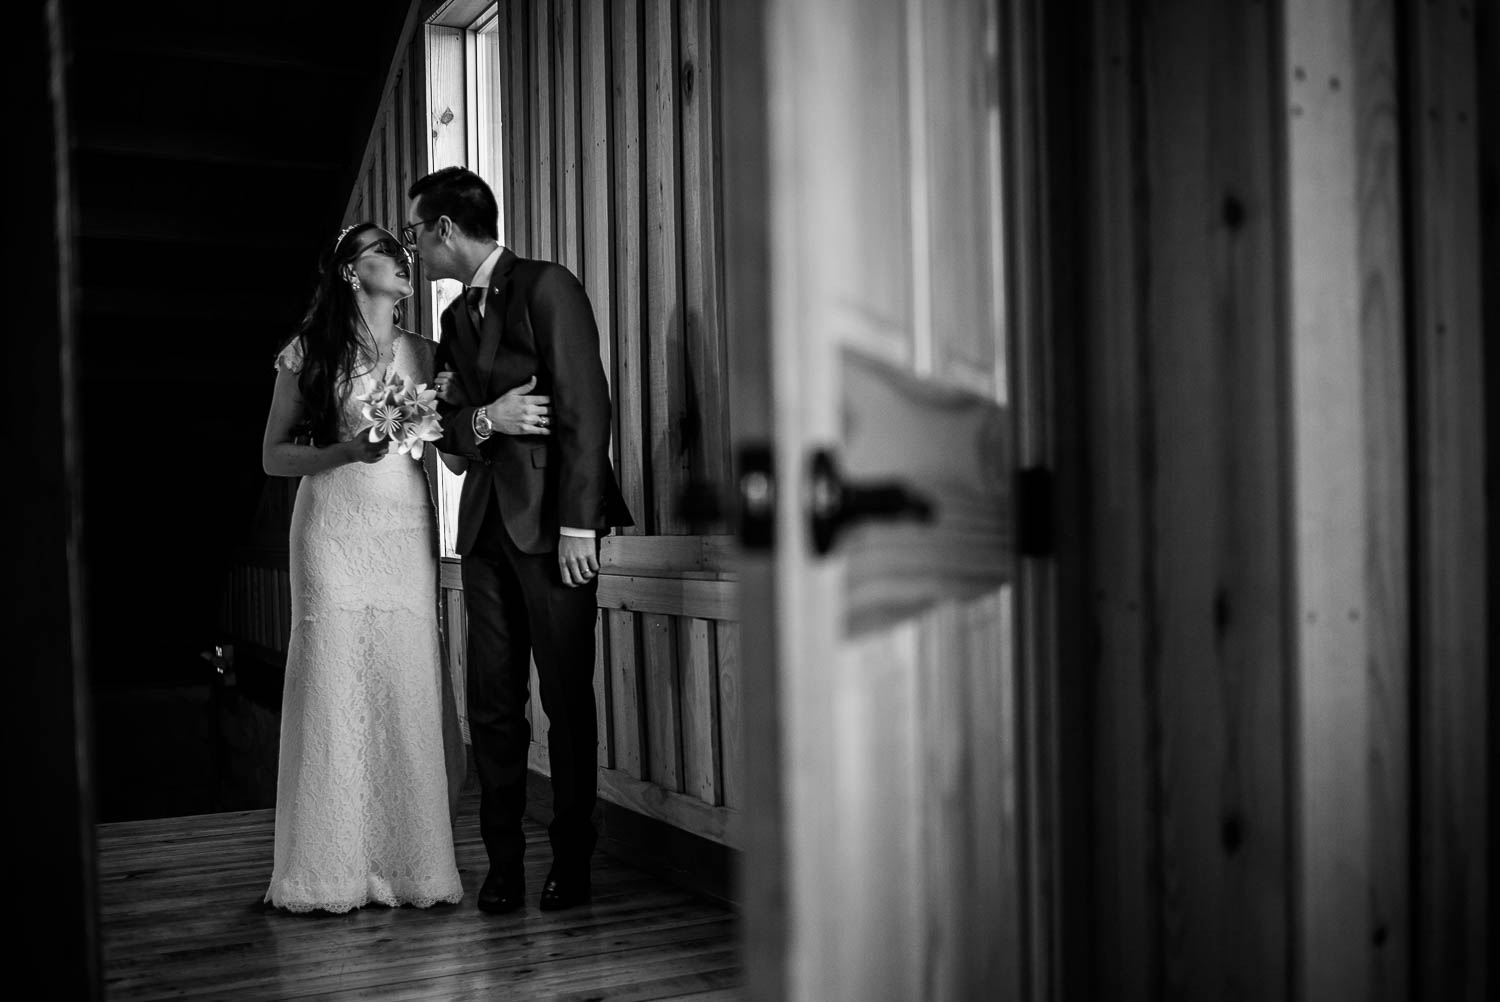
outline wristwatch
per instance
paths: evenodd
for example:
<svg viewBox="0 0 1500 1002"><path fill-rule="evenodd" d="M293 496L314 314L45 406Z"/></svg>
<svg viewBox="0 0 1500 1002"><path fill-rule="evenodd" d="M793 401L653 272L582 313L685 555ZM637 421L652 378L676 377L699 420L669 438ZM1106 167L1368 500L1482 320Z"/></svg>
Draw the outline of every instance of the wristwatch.
<svg viewBox="0 0 1500 1002"><path fill-rule="evenodd" d="M488 439L494 433L494 426L488 415L487 407L479 407L474 410L472 422L473 431L477 440L482 442Z"/></svg>

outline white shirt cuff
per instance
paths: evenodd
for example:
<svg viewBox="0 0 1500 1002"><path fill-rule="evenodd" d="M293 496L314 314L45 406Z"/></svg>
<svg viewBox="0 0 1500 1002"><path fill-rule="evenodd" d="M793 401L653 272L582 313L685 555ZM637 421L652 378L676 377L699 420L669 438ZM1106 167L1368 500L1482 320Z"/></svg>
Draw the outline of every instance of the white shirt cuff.
<svg viewBox="0 0 1500 1002"><path fill-rule="evenodd" d="M595 530L566 527L559 527L559 533L562 535L583 538L596 538L596 534Z"/></svg>

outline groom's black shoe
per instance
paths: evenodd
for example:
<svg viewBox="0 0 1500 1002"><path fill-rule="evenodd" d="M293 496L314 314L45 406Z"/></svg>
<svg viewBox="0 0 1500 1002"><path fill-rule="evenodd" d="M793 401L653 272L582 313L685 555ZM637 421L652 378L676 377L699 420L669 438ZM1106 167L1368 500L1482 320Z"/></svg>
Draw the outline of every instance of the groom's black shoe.
<svg viewBox="0 0 1500 1002"><path fill-rule="evenodd" d="M540 900L540 908L545 911L561 910L589 903L591 899L591 883L587 864L580 869L574 868L565 869L554 866L544 882Z"/></svg>
<svg viewBox="0 0 1500 1002"><path fill-rule="evenodd" d="M502 914L521 909L525 904L524 889L524 879L520 877L504 878L496 871L492 869L488 874L479 891L477 902L478 910L493 914Z"/></svg>

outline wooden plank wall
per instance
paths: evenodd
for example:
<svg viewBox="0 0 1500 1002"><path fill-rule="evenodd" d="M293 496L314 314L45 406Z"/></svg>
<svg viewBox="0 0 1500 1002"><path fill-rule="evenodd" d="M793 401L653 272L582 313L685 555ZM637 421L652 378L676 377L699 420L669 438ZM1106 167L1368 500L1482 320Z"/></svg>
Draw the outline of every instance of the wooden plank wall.
<svg viewBox="0 0 1500 1002"><path fill-rule="evenodd" d="M1272 39L1264 8L1228 3L1148 3L1098 5L1092 219L1097 229L1089 328L1099 332L1083 353L1095 500L1094 551L1096 651L1095 860L1100 913L1095 990L1120 999L1280 998L1286 983L1289 867L1283 757L1291 728L1280 669L1286 637L1279 613L1290 571L1276 541L1284 530L1275 500L1282 494L1274 173Z"/></svg>
<svg viewBox="0 0 1500 1002"><path fill-rule="evenodd" d="M414 22L408 25L408 39L400 57L393 62L385 91L344 216L345 225L369 219L398 234L406 218L407 188L419 177L428 172L433 159L431 140L433 116L429 115L427 79L428 49L422 28ZM427 290L421 287L407 303L403 326L433 336L436 327Z"/></svg>
<svg viewBox="0 0 1500 1002"><path fill-rule="evenodd" d="M1089 532L1093 771L1091 995L1114 998L1478 999L1486 994L1486 684L1484 443L1472 19L1467 4L1319 1L1263 5L1102 0L1083 5L1091 14L1091 113L1086 123L1088 284L1082 381L1093 504Z"/></svg>
<svg viewBox="0 0 1500 1002"><path fill-rule="evenodd" d="M1413 710L1416 814L1414 858L1419 860L1414 905L1413 980L1424 998L1477 1002L1494 992L1483 958L1492 954L1494 901L1478 889L1494 888L1492 802L1486 810L1487 790L1493 793L1493 725L1489 605L1495 583L1483 555L1493 552L1494 528L1485 517L1497 507L1485 490L1485 355L1479 150L1482 94L1493 104L1495 89L1479 82L1478 53L1488 51L1493 62L1499 10L1491 3L1488 48L1476 43L1476 5L1449 0L1407 6L1406 31L1408 121L1407 160L1413 194L1410 295L1415 328L1412 377L1416 432L1413 438L1416 609L1414 629L1418 662L1435 670L1418 672ZM1489 275L1496 275L1500 265L1491 259Z"/></svg>
<svg viewBox="0 0 1500 1002"><path fill-rule="evenodd" d="M277 668L283 666L290 635L291 623L288 534L298 481L287 478L267 478L258 503L249 540L233 554L228 572L228 580L222 594L218 625L226 640L237 646L237 652Z"/></svg>
<svg viewBox="0 0 1500 1002"><path fill-rule="evenodd" d="M612 801L723 843L738 845L737 810L742 804L734 579L727 535L689 535L677 501L691 478L723 482L729 468L715 44L717 4L708 0L518 0L502 6L506 240L520 255L557 259L580 277L594 306L615 407L614 459L636 525L604 543L596 681L601 715L601 794ZM546 771L545 731L536 730L532 764Z"/></svg>
<svg viewBox="0 0 1500 1002"><path fill-rule="evenodd" d="M1293 903L1299 958L1292 985L1302 998L1409 999L1412 916L1410 909L1410 644L1404 284L1401 266L1401 186L1394 4L1325 0L1317 5L1288 5L1285 24L1287 99L1297 110L1286 119L1289 352L1290 471L1292 475L1293 619L1295 734L1291 747L1299 779L1292 801L1296 824L1292 832L1301 878Z"/></svg>
<svg viewBox="0 0 1500 1002"><path fill-rule="evenodd" d="M1291 912L1298 930L1292 988L1303 998L1405 999L1410 987L1410 641L1404 278L1402 271L1402 215L1394 4L1325 0L1315 4L1287 4L1283 26L1287 101L1296 111L1285 119L1288 364L1292 559L1298 569L1291 589L1294 731L1289 751L1296 765L1292 837L1300 877Z"/></svg>

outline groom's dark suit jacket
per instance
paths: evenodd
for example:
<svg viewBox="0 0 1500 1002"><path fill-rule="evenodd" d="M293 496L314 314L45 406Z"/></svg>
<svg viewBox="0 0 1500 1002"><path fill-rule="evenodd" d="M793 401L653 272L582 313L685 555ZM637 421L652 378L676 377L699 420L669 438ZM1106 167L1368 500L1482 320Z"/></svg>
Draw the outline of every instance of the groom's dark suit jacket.
<svg viewBox="0 0 1500 1002"><path fill-rule="evenodd" d="M472 425L474 406L439 405L444 432L439 448L470 459L461 497L456 548L461 556L472 551L490 502L498 504L510 537L520 551L539 555L556 549L559 526L596 530L601 537L613 526L634 524L620 492L609 459L611 403L600 359L598 331L591 306L580 283L566 268L554 263L520 258L504 248L492 273L480 331L475 330L462 297L443 311L436 369L453 369L467 401L480 406L536 376L534 393L551 396L551 436L513 436L496 431L488 441L477 442Z"/></svg>

